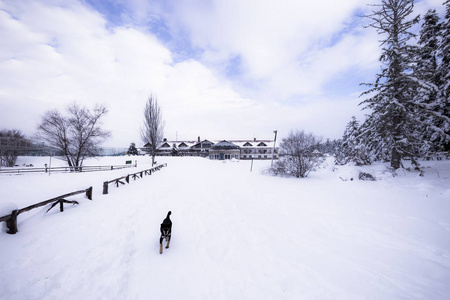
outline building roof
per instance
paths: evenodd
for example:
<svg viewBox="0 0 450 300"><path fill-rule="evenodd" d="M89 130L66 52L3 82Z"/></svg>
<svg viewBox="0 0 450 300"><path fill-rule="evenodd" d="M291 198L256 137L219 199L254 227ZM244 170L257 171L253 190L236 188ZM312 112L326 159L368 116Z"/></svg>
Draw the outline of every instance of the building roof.
<svg viewBox="0 0 450 300"><path fill-rule="evenodd" d="M189 149L193 147L201 148L200 144L206 143L210 143L214 146L218 144L225 148L230 146L231 143L232 148L230 149L234 149L233 146L243 148L262 148L260 149L272 148L274 144L274 140L260 140L252 139L250 140L204 140L200 142L194 140L192 141L174 141L166 140L162 141L158 148L168 149L172 149L174 145L179 149ZM142 147L148 147L151 146L147 144Z"/></svg>
<svg viewBox="0 0 450 300"><path fill-rule="evenodd" d="M213 150L224 149L237 149L241 148L239 146L232 143L228 141L224 140L213 145L212 148Z"/></svg>
<svg viewBox="0 0 450 300"><path fill-rule="evenodd" d="M272 140L238 140L236 141L234 140L229 141L232 142L242 148L272 148L274 144L274 141Z"/></svg>

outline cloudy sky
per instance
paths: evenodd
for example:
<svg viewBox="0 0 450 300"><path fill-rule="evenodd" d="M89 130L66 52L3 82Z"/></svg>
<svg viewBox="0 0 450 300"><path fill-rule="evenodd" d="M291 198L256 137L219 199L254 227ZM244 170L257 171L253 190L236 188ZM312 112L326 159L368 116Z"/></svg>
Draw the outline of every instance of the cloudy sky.
<svg viewBox="0 0 450 300"><path fill-rule="evenodd" d="M365 112L357 105L362 101L359 95L364 89L359 83L373 81L379 69L379 37L374 30L363 28L369 21L361 17L376 0L174 0L0 0L0 129L19 129L31 137L44 112L51 109L62 110L75 101L91 109L96 103L105 104L110 111L104 119L104 127L112 132L112 137L105 146L126 147L132 142L141 144L140 129L143 124L143 109L150 94L157 96L165 122L165 135L168 139L195 140L199 135L203 139L271 139L276 129L283 138L292 130L304 130L326 138L340 138L347 123L353 115L362 120ZM424 14L428 8L436 8L442 17L444 11L443 0L416 0L415 14Z"/></svg>

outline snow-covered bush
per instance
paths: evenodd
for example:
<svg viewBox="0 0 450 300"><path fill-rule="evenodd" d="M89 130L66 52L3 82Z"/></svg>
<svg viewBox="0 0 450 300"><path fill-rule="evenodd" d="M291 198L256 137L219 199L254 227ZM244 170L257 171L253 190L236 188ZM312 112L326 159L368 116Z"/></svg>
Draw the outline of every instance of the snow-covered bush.
<svg viewBox="0 0 450 300"><path fill-rule="evenodd" d="M315 148L319 143L321 139L310 133L306 133L303 131L297 131L295 132L291 132L287 138L283 139L280 145L280 158L271 169L271 173L275 175L286 175L304 178L321 163L323 158Z"/></svg>

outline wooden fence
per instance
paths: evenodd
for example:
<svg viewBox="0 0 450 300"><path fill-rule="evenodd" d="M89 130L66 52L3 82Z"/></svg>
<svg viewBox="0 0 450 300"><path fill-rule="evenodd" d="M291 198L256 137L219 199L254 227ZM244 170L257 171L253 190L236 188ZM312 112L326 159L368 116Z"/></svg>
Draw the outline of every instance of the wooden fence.
<svg viewBox="0 0 450 300"><path fill-rule="evenodd" d="M130 182L130 177L135 180L138 178L142 178L146 175L150 175L154 172L159 170L163 167L167 166L167 163L165 163L149 169L141 171L131 174L110 180L103 183L103 194L108 194L109 186L109 184L113 183L118 187L121 185L125 185L125 182L128 183Z"/></svg>
<svg viewBox="0 0 450 300"><path fill-rule="evenodd" d="M49 167L41 168L34 168L30 167L26 168L15 168L1 169L0 174L11 174L32 173L53 173L60 172L58 173L64 172L68 173L69 172L87 172L102 171L106 171L122 169L126 168L137 167L137 164L127 164L125 165L119 165L97 166L90 166L68 167L57 167L47 168Z"/></svg>
<svg viewBox="0 0 450 300"><path fill-rule="evenodd" d="M28 206L24 208L15 210L9 215L4 216L0 218L0 222L6 222L7 227L8 229L7 233L14 234L18 232L17 223L17 219L18 215L24 212L29 211L33 209L53 203L47 211L47 212L57 205L59 204L61 213L64 211L64 203L69 204L80 204L76 201L70 201L65 199L65 198L79 194L85 193L86 197L90 200L92 200L92 192L93 188L89 187L88 189L76 191L71 193L66 194L47 200ZM103 183L103 194L108 194L108 185L113 182L117 187L121 184L126 184L122 181L125 180L128 184L131 178L135 180L138 178L142 178L146 175L150 175L154 172L159 170L163 167L167 166L167 163L152 168L123 176Z"/></svg>
<svg viewBox="0 0 450 300"><path fill-rule="evenodd" d="M79 194L85 193L86 197L90 200L92 200L92 187L87 188L89 189L81 190L77 191L66 194L44 201L31 205L21 209L15 210L9 215L4 216L0 218L0 222L5 221L8 229L8 233L13 234L17 233L18 230L17 225L17 219L18 215L24 212L29 211L33 209L53 203L51 207L47 211L47 212L51 209L58 204L60 204L60 211L63 212L64 210L63 205L64 203L75 204L79 203L76 201L70 201L65 199L65 198Z"/></svg>

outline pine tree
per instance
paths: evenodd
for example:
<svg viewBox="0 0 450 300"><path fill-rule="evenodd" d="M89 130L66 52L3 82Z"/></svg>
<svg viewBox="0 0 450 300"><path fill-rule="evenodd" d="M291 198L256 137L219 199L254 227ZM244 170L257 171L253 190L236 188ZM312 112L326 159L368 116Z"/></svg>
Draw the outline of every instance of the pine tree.
<svg viewBox="0 0 450 300"><path fill-rule="evenodd" d="M439 55L442 60L439 69L439 73L442 78L443 82L442 86L443 90L443 95L447 101L450 96L450 0L445 0L444 4L446 7L446 13L444 22L441 24L442 38L441 42L439 46Z"/></svg>
<svg viewBox="0 0 450 300"><path fill-rule="evenodd" d="M415 130L419 124L417 122L417 108L414 104L415 95L421 83L411 73L414 68L414 59L417 48L408 43L411 38L415 36L410 30L412 26L420 21L418 17L408 20L409 16L413 11L413 0L382 0L380 5L373 5L379 9L366 16L373 21L368 27L374 28L381 34L387 36L381 41L382 53L380 58L382 69L374 84L367 84L372 87L362 95L374 95L361 103L365 109L371 109L371 113L362 126L365 143L378 155L390 161L392 169L398 169L401 165L402 158L406 156L412 157L417 155L421 143Z"/></svg>
<svg viewBox="0 0 450 300"><path fill-rule="evenodd" d="M366 165L372 163L367 153L365 145L362 143L360 135L361 135L360 126L358 120L353 116L351 121L347 125L343 137L343 141L340 147L336 156L335 163L339 165L343 165L352 162L357 166Z"/></svg>
<svg viewBox="0 0 450 300"><path fill-rule="evenodd" d="M419 140L423 140L419 151L422 156L430 156L438 150L441 138L443 135L438 133L442 122L437 115L441 112L437 100L439 92L439 87L442 83L441 77L438 73L438 50L441 32L441 26L436 10L429 10L425 16L421 27L414 75L421 83L416 92L415 97L415 102L418 107L418 119L423 126L416 127L416 134Z"/></svg>
<svg viewBox="0 0 450 300"><path fill-rule="evenodd" d="M438 98L438 105L440 109L440 113L438 116L442 123L440 126L443 132L444 138L440 139L444 151L450 151L450 106L450 0L446 0L444 3L446 10L445 21L441 25L441 35L442 37L438 52L441 62L438 68L438 75L440 79Z"/></svg>
<svg viewBox="0 0 450 300"><path fill-rule="evenodd" d="M434 9L428 11L424 17L424 21L421 27L419 41L418 39L419 48L418 55L419 53L416 69L420 79L425 80L435 85L436 89L432 92L437 92L437 88L440 84L440 79L438 75L438 50L441 31L441 25L439 22L439 17Z"/></svg>
<svg viewBox="0 0 450 300"><path fill-rule="evenodd" d="M127 152L128 155L138 155L138 151L136 147L135 143L131 143Z"/></svg>

